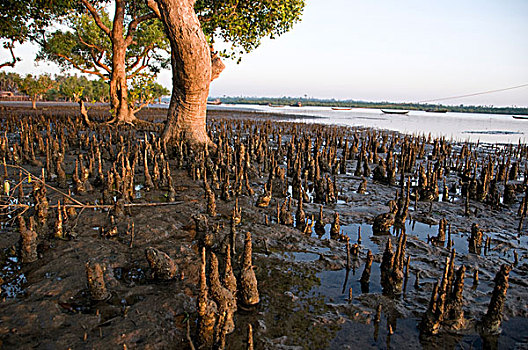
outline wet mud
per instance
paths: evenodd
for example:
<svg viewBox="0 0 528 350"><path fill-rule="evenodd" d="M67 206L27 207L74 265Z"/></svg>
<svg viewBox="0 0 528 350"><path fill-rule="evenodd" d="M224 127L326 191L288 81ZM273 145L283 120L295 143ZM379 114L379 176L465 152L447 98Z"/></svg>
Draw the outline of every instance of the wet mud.
<svg viewBox="0 0 528 350"><path fill-rule="evenodd" d="M64 348L189 349L200 346L233 349L254 349L454 348L526 348L528 344L528 238L526 225L528 148L525 144L513 145L461 144L422 135L402 135L394 132L292 123L281 116L221 111L210 113L207 127L218 149L198 150L178 141L165 147L158 142L164 111L146 111L139 127L96 125L85 126L73 110L57 108L38 112L21 109L0 110L1 231L0 236L0 348ZM91 111L94 120L107 118L103 111ZM462 282L455 274L464 265ZM364 275L368 259L371 271Z"/></svg>

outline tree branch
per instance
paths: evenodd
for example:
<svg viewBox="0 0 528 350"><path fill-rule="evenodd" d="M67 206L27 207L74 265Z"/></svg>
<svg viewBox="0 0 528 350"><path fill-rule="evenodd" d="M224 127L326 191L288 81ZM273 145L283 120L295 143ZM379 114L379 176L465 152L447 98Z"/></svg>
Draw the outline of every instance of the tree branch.
<svg viewBox="0 0 528 350"><path fill-rule="evenodd" d="M110 79L100 72L96 71L93 71L83 68L75 62L70 58L64 55L60 54L55 54L59 57L64 59L74 66L74 68L78 69L82 72L84 73L96 75L100 77L104 80L108 80Z"/></svg>
<svg viewBox="0 0 528 350"><path fill-rule="evenodd" d="M110 38L111 36L111 30L103 23L101 18L98 13L96 8L87 0L81 0L81 1L91 14L99 28L105 32Z"/></svg>
<svg viewBox="0 0 528 350"><path fill-rule="evenodd" d="M13 41L10 43L6 44L6 46L9 50L12 57L12 61L7 61L3 63L0 63L0 69L7 66L14 67L15 65L19 60L15 55L13 51L14 45L14 41Z"/></svg>
<svg viewBox="0 0 528 350"><path fill-rule="evenodd" d="M157 15L153 12L152 12L145 15L135 18L134 19L134 20L130 22L127 31L127 35L125 41L125 43L127 46L131 44L138 25L142 22L152 19L157 18Z"/></svg>
<svg viewBox="0 0 528 350"><path fill-rule="evenodd" d="M135 70L133 71L135 72L130 73L127 79L131 79L137 76L141 71L149 66L150 61L151 57L149 55L145 55L144 57L143 55L143 60L142 65Z"/></svg>
<svg viewBox="0 0 528 350"><path fill-rule="evenodd" d="M105 50L100 47L100 46L93 44L91 44L87 42L84 40L83 39L79 32L77 32L77 36L80 42L84 45L88 47L96 50L100 52L102 52Z"/></svg>
<svg viewBox="0 0 528 350"><path fill-rule="evenodd" d="M133 109L133 114L135 114L141 110L143 108L151 103L151 102L155 100L155 98L150 99L146 100L135 109Z"/></svg>
<svg viewBox="0 0 528 350"><path fill-rule="evenodd" d="M101 60L104 54L104 52L100 52L100 53L99 57L96 57L92 50L90 50L90 54L92 57L93 62L94 60L95 65L103 69L109 73L111 73L111 68L105 64L101 62Z"/></svg>
<svg viewBox="0 0 528 350"><path fill-rule="evenodd" d="M157 17L157 18L161 19L161 16L158 5L155 0L147 0L147 5L154 13Z"/></svg>
<svg viewBox="0 0 528 350"><path fill-rule="evenodd" d="M109 67L105 64L100 61L105 53L105 50L100 47L100 46L86 42L81 36L78 32L77 34L78 38L81 43L89 48L90 48L90 55L96 66L97 66L103 69L109 73L111 73L111 68ZM96 57L94 50L96 50L100 53L99 57Z"/></svg>
<svg viewBox="0 0 528 350"><path fill-rule="evenodd" d="M143 51L140 55L136 56L136 59L134 63L127 67L127 71L133 70L140 62L144 57L148 55L151 50L153 50L153 46L155 45L151 44L153 45L149 45L144 48Z"/></svg>
<svg viewBox="0 0 528 350"><path fill-rule="evenodd" d="M216 52L211 52L211 67L212 65L211 74L211 81L212 81L217 78L218 78L221 73L225 68L225 66L221 59Z"/></svg>

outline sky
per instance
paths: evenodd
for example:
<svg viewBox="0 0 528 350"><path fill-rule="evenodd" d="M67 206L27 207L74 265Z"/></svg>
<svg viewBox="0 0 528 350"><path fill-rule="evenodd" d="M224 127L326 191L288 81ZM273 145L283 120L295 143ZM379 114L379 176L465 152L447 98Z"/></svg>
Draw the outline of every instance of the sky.
<svg viewBox="0 0 528 350"><path fill-rule="evenodd" d="M226 68L219 78L212 82L209 96L262 96L277 97L284 96L403 102L416 102L506 88L528 83L528 0L399 0L307 0L302 20L292 30L273 40L265 39L256 50L243 56L240 64L225 59ZM440 103L451 104L509 106L528 106L528 86L517 89L470 97L444 100ZM36 49L29 44L16 49L23 58L15 70L22 73L59 72L55 66L43 63L35 67L33 61ZM169 88L171 83L171 71L163 71L157 80ZM5 57L5 52L0 52L0 58Z"/></svg>

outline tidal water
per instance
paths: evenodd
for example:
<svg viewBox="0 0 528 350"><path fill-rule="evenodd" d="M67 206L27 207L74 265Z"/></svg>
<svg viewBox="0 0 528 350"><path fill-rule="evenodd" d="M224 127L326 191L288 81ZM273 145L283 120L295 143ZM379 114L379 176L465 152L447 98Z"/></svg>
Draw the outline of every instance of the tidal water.
<svg viewBox="0 0 528 350"><path fill-rule="evenodd" d="M355 108L351 110L333 110L329 107L275 107L256 105L245 105L223 104L216 106L207 106L211 110L228 110L283 114L296 116L295 121L301 122L348 126L365 127L390 130L408 134L426 135L430 134L434 137L443 137L457 141L467 141L493 144L524 143L528 140L528 119L515 119L510 115L447 112L448 113L437 113L421 111L410 111L407 115L385 114L379 109Z"/></svg>

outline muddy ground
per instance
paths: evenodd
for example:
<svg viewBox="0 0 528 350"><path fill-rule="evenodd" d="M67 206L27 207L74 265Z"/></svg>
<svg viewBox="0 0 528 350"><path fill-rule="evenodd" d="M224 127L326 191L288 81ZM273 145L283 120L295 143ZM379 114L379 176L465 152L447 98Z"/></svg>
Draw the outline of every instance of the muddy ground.
<svg viewBox="0 0 528 350"><path fill-rule="evenodd" d="M243 215L237 228L236 254L233 262L236 275L240 270L245 231L251 232L253 239L253 261L261 300L258 306L248 309L239 307L235 315L236 330L227 336L226 349L243 349L246 345L248 324L252 324L255 349L331 349L380 348L528 348L528 241L525 227L518 233L518 209L524 194L522 188L526 159L521 151L517 153L521 171L510 183L519 184L515 202L494 207L472 199L466 216L465 200L458 189L454 188L449 201L411 201L407 223L407 255L411 257L409 276L400 293L394 296L383 295L380 283L380 264L387 239L396 242L395 234L376 236L371 233L375 216L389 211L388 203L399 190L399 184L381 184L368 175L366 193L357 193L363 176L354 176L357 160L347 161L345 174L334 175L339 193L337 202L324 204L325 232L305 234L293 227L277 223L276 207L291 193L291 187L281 194L274 192L268 208L258 208L255 204L269 175L259 170L257 161L249 180L255 195L242 194L237 198ZM22 211L16 204L30 204L30 209L24 215L31 215L33 201L27 175L23 175L24 198L18 198L15 189L7 196L3 193L3 221L0 235L2 292L0 306L0 348L75 349L190 349L187 327L192 341L196 343L197 302L201 244L193 216L207 213L202 179L193 179L187 167L177 167L175 158L168 158L176 197L169 203L166 188L145 190L141 162L136 166L134 206L128 206L116 222L118 233L110 238L101 236L114 226L110 221L113 210L106 208L78 208L76 215L64 224L68 233L66 240L52 238L56 209L50 209L48 226L39 229L38 261L22 265L18 258L19 234L15 218ZM433 285L441 276L450 249L430 244L428 237L436 236L441 218L447 218L456 252L455 266L465 265L467 270L463 295L466 326L459 330L443 330L436 336L419 336L418 324L428 306ZM232 138L223 142L254 137L251 130L270 131L270 148L276 149L279 130L284 148L294 134L314 138L323 134L365 137L372 134L371 130L324 127L291 123L278 116L219 111L209 115L209 129L219 133L224 127ZM487 310L494 284L493 280L501 264L514 264L514 251L519 255L511 273L503 314L502 333L497 336L481 336L474 326ZM2 126L10 142L21 142L13 122L16 118L29 120L39 115L61 119L76 114L74 110L57 108L37 111L4 108L0 113ZM221 255L229 235L231 214L235 201L220 199L221 189L216 189L217 216L209 218L209 227L218 226L210 249ZM155 278L145 257L146 247L155 247L171 256L180 268L176 278L166 282ZM111 295L107 301L91 301L87 285L85 264L90 261L101 263L105 267L104 278ZM345 242L329 238L333 212L339 212L342 233L356 244L360 230L359 256L352 258L348 270ZM477 223L491 241L491 248L478 254L468 253L468 240L472 223ZM75 190L71 177L78 154L88 152L71 140L64 161L69 190ZM363 292L359 282L368 249L374 254L369 290ZM508 147L473 144L472 149L482 162ZM122 128L140 144L145 132L155 138L161 128L159 124L143 126L137 132ZM101 204L101 193L96 187L93 191L72 196L84 204ZM162 120L163 109L142 112L141 118L150 121ZM6 167L12 190L19 182L19 168ZM460 183L459 173L453 170L441 180L455 187ZM320 204L304 202L307 217L318 216ZM49 187L48 199L51 206L65 198ZM434 140L428 140L424 158L416 161L425 164L431 157ZM37 177L41 172L40 167L23 162L19 165ZM399 139L400 135L390 132L375 131L376 138ZM377 305L382 305L381 321L374 322ZM93 119L105 117L104 112L91 110ZM479 284L473 285L474 269L479 270ZM461 151L462 145L452 144L453 154ZM131 222L136 229L133 239L129 230ZM45 164L45 155L37 153L37 159ZM277 164L286 169L286 157ZM414 286L417 271L420 275L419 285ZM104 165L109 170L113 162L110 158ZM290 210L295 216L296 200ZM47 184L58 189L53 179ZM354 299L348 300L351 287ZM164 203L152 207L146 203Z"/></svg>

